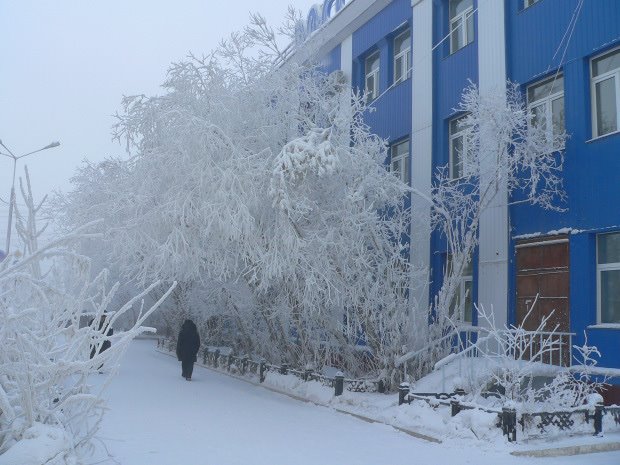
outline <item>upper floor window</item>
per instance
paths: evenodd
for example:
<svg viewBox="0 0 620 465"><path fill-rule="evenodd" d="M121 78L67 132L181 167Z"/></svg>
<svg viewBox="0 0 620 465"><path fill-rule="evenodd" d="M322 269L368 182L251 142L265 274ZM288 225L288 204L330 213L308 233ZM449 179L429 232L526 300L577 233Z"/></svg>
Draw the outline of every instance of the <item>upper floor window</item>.
<svg viewBox="0 0 620 465"><path fill-rule="evenodd" d="M369 102L377 98L379 90L379 71L380 57L378 51L370 56L365 61L365 93L366 97Z"/></svg>
<svg viewBox="0 0 620 465"><path fill-rule="evenodd" d="M394 84L405 80L410 77L411 69L411 40L410 31L408 30L398 35L394 40Z"/></svg>
<svg viewBox="0 0 620 465"><path fill-rule="evenodd" d="M524 8L527 8L533 5L539 1L540 0L524 0Z"/></svg>
<svg viewBox="0 0 620 465"><path fill-rule="evenodd" d="M619 130L618 122L620 119L620 48L613 51L593 59L591 63L593 119L593 131L594 137L598 137L615 132Z"/></svg>
<svg viewBox="0 0 620 465"><path fill-rule="evenodd" d="M449 7L450 29L451 40L450 38L451 48L451 54L457 51L474 40L473 0L449 0Z"/></svg>
<svg viewBox="0 0 620 465"><path fill-rule="evenodd" d="M531 115L531 124L547 133L548 141L553 141L554 138L564 133L565 129L564 86L563 76L559 75L529 86L527 90L528 108ZM556 150L563 147L552 147Z"/></svg>
<svg viewBox="0 0 620 465"><path fill-rule="evenodd" d="M467 114L453 119L449 123L449 170L450 178L455 179L463 177L466 173L466 163L469 159L470 143L470 128L466 123Z"/></svg>
<svg viewBox="0 0 620 465"><path fill-rule="evenodd" d="M410 144L408 139L403 141L393 144L390 149L391 158L390 163L390 171L400 178L404 183L409 184L410 163L409 160Z"/></svg>
<svg viewBox="0 0 620 465"><path fill-rule="evenodd" d="M620 233L600 234L597 239L597 279L598 301L598 323L620 323Z"/></svg>

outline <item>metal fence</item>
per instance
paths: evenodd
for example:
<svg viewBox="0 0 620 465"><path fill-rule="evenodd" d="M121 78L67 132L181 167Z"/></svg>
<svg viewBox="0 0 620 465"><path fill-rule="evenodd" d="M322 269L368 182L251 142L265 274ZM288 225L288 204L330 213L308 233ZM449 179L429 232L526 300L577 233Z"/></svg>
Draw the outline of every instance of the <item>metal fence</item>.
<svg viewBox="0 0 620 465"><path fill-rule="evenodd" d="M284 375L293 375L304 381L314 381L319 382L325 386L333 389L336 396L342 395L344 390L355 392L370 392L385 393L387 389L386 383L382 380L345 378L341 371L332 377L314 371L310 369L300 369L289 366L286 362L279 365L271 364L264 360L254 360L248 355L236 355L231 352L224 354L219 348L207 347L202 350L202 363L207 366L230 373L237 373L243 376L252 375L257 376L260 383L264 382L268 372L276 373ZM176 342L173 338L168 339L160 338L157 342L157 347L173 352L176 347Z"/></svg>
<svg viewBox="0 0 620 465"><path fill-rule="evenodd" d="M464 390L459 389L451 393L420 393L410 392L410 387L408 383L402 383L399 388L399 405L408 404L415 400L422 400L433 406L439 406L450 407L452 416L456 416L460 411L474 409L497 415L496 426L502 430L503 434L507 436L509 441L516 441L518 426L521 426L521 433L523 434L534 429L540 434L546 434L553 426L561 432L572 433L580 423L592 424L590 429L593 435L603 435L603 418L609 414L616 426L620 427L620 406L605 407L601 402L593 406L586 406L569 410L529 412L518 415L516 409L503 406L501 410L488 408L462 401L466 394ZM498 393L485 393L491 396L498 396Z"/></svg>

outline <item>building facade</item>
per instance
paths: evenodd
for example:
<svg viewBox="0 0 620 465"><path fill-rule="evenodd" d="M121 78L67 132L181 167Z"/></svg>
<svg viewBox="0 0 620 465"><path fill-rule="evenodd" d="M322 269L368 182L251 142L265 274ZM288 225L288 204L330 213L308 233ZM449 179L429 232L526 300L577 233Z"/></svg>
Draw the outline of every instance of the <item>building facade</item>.
<svg viewBox="0 0 620 465"><path fill-rule="evenodd" d="M429 194L436 170L446 165L454 176L459 177L459 154L466 149L466 136L459 127L457 107L464 89L473 82L483 94L493 92L511 81L519 85L536 120L550 131L565 130L569 137L565 143L562 175L566 197L562 211L550 211L524 203L513 203L503 185L480 219L479 246L463 278L463 289L468 289L464 320L478 324L474 303L479 302L492 309L497 323L520 324L538 294L538 302L532 316L534 321L554 311L552 321L562 331L574 334L573 344L597 345L602 355L599 365L620 369L620 212L616 207L620 197L620 0L348 0L328 0L313 9L308 18L309 37L295 52L298 58L319 57L326 72L343 71L352 87L365 92L374 109L366 118L373 131L390 143L389 169L419 191ZM429 286L416 291L420 300L429 302L439 289L448 253L438 234L430 231L430 209L414 196L410 199L417 213L411 230L411 261L427 269ZM620 379L614 378L615 395L620 404Z"/></svg>

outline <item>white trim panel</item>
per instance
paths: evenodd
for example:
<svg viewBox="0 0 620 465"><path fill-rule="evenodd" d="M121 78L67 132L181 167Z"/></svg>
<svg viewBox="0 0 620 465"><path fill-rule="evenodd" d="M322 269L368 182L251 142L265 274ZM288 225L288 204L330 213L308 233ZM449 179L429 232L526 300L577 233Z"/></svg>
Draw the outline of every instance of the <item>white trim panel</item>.
<svg viewBox="0 0 620 465"><path fill-rule="evenodd" d="M479 260L478 301L488 313L492 311L497 327L501 327L507 322L508 304L508 255L509 227L507 186L504 181L499 187L498 191L486 209L481 212L479 235ZM478 30L479 90L481 95L494 93L501 89L505 92L506 80L505 2L501 0L478 0ZM494 173L495 169L486 169L482 166L482 173ZM483 175L480 182L483 186L490 181ZM482 140L480 145L487 145ZM481 152L485 150L483 146Z"/></svg>

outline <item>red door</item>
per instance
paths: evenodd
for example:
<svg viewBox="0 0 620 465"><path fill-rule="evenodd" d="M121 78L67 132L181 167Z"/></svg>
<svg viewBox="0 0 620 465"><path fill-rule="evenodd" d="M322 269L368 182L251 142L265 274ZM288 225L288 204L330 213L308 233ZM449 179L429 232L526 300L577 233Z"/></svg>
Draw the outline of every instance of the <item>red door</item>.
<svg viewBox="0 0 620 465"><path fill-rule="evenodd" d="M523 324L524 329L534 331L546 316L550 316L543 331L553 331L568 333L570 329L569 284L569 241L567 236L555 236L551 238L538 238L531 240L518 242L516 246L516 261L517 265L516 284L516 319L517 325ZM562 349L555 350L543 357L542 361L546 363L567 364L570 360L570 340L568 336L557 336L558 345L562 344ZM534 353L540 345L536 342L531 349ZM532 308L530 315L525 317Z"/></svg>

